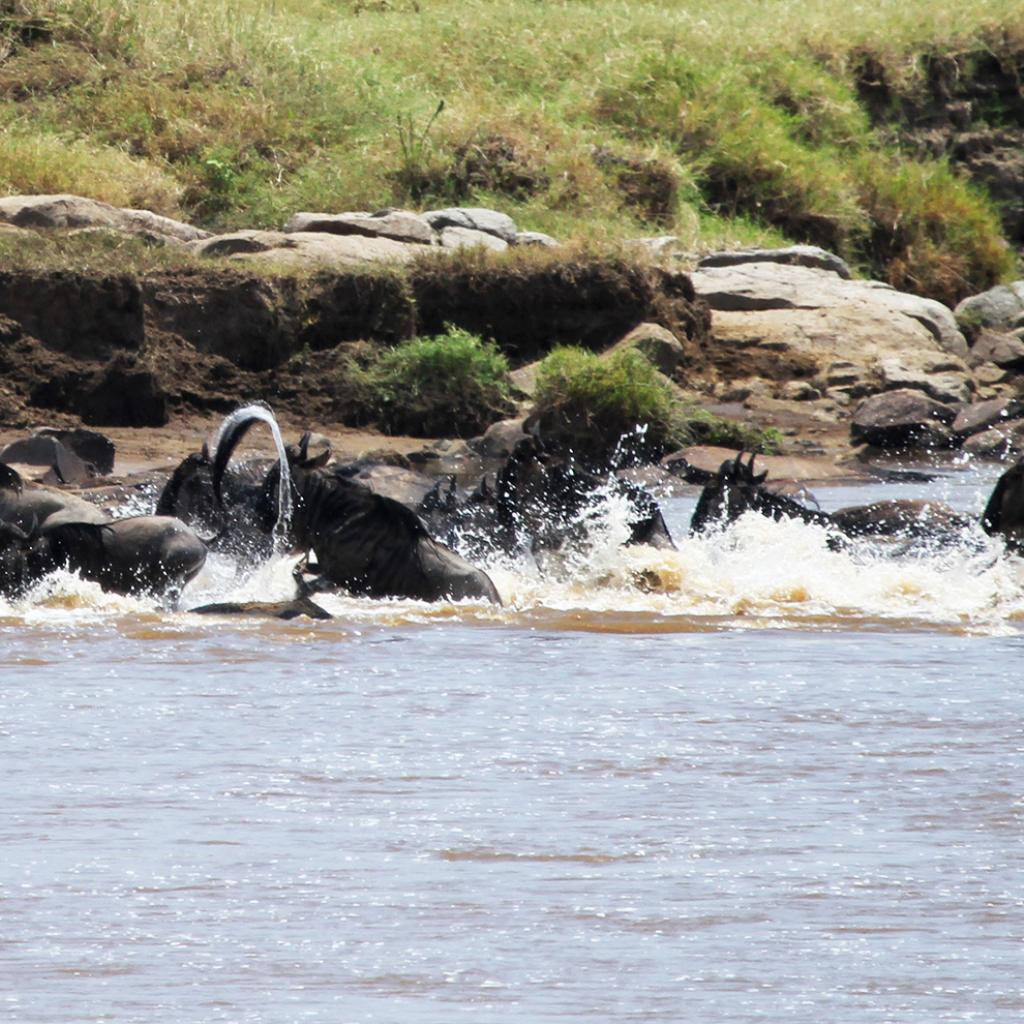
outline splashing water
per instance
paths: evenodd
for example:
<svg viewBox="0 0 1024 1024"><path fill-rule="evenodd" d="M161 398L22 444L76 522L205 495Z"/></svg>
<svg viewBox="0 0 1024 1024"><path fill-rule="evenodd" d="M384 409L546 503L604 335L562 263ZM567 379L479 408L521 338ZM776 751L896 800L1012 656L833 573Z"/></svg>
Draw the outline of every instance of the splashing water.
<svg viewBox="0 0 1024 1024"><path fill-rule="evenodd" d="M254 403L237 409L225 418L220 427L214 443L214 452L219 447L222 438L240 423L248 419L255 419L267 424L271 432L278 455L280 474L277 499L278 513L273 532L274 548L279 552L285 548L292 515L292 497L289 465L281 431L271 409L267 406L260 403Z"/></svg>

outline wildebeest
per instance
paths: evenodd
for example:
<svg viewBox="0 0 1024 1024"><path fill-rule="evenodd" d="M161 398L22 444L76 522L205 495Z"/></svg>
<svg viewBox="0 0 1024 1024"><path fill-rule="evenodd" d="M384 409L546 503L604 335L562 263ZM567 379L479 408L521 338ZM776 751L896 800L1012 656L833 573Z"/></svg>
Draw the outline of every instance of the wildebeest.
<svg viewBox="0 0 1024 1024"><path fill-rule="evenodd" d="M403 597L431 601L443 599L481 599L501 604L499 595L488 575L430 536L419 516L399 502L377 494L328 465L330 449L313 458L308 453L309 433L296 445L287 446L285 453L293 509L288 538L293 549L315 555L316 563L308 568L320 576L311 586L318 588L328 585L343 587L354 595L374 597ZM213 455L213 487L218 503L223 501L222 483L231 455L247 431L257 422L266 422L266 414L234 416L224 424ZM280 463L272 468L264 481L265 495L277 496L282 475Z"/></svg>
<svg viewBox="0 0 1024 1024"><path fill-rule="evenodd" d="M793 519L822 527L832 532L831 543L834 547L845 539L862 538L909 540L958 540L971 525L970 520L941 502L906 499L888 500L844 508L832 513L807 507L789 496L771 491L764 486L768 471L754 473L754 453L745 464L741 451L735 458L724 461L716 474L686 466L684 478L704 485L691 520L690 533L702 533L715 524L733 522L746 512L754 512L776 520Z"/></svg>
<svg viewBox="0 0 1024 1024"><path fill-rule="evenodd" d="M472 492L460 496L453 482L439 484L420 506L430 525L451 543L467 544L480 551L500 550L510 554L524 548L536 554L586 545L594 519L608 512L610 502L624 502L629 533L626 545L643 544L671 550L675 547L657 501L643 487L612 475L600 476L579 466L569 455L548 449L537 439L531 436L519 441L491 480L486 475Z"/></svg>
<svg viewBox="0 0 1024 1024"><path fill-rule="evenodd" d="M0 521L13 524L25 531L45 525L55 525L61 522L104 523L109 518L97 507L75 495L45 487L27 488L18 472L4 463L0 463Z"/></svg>
<svg viewBox="0 0 1024 1024"><path fill-rule="evenodd" d="M263 460L232 466L224 473L222 484L224 504L218 504L213 489L213 463L205 442L200 451L188 455L175 469L162 490L156 506L156 514L177 517L203 535L210 550L226 554L246 564L266 560L273 552L274 507L266 485L267 471L273 463ZM231 510L230 520L225 514L225 506Z"/></svg>
<svg viewBox="0 0 1024 1024"><path fill-rule="evenodd" d="M1005 471L997 481L982 515L981 524L984 531L991 536L1001 536L1006 544L1007 549L1017 554L1024 554L1024 458Z"/></svg>
<svg viewBox="0 0 1024 1024"><path fill-rule="evenodd" d="M176 602L184 586L198 574L206 560L207 548L193 531L178 520L170 517L139 516L103 523L59 523L26 532L10 522L0 525L0 591L9 596L16 596L45 576L59 569L66 569L100 585L103 590L121 594L152 594Z"/></svg>

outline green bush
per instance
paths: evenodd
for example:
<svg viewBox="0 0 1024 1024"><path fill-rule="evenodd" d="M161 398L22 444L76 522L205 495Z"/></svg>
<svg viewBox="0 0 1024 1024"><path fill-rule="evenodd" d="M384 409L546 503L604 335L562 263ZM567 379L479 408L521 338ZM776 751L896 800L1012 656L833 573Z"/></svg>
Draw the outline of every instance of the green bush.
<svg viewBox="0 0 1024 1024"><path fill-rule="evenodd" d="M582 461L601 467L615 457L627 461L650 461L674 449L699 442L762 451L776 450L779 435L716 416L679 398L670 383L637 349L626 348L604 357L576 347L559 347L551 352L538 367L535 413L543 436L547 440L572 449Z"/></svg>
<svg viewBox="0 0 1024 1024"><path fill-rule="evenodd" d="M445 334L408 340L376 356L362 374L360 385L369 414L386 433L419 436L473 436L512 411L507 360L494 344L457 327L449 326Z"/></svg>

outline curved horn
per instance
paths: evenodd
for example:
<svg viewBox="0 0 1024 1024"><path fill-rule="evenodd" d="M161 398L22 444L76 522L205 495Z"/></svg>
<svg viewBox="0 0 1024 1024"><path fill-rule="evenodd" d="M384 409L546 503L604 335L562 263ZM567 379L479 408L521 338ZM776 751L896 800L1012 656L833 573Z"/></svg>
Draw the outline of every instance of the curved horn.
<svg viewBox="0 0 1024 1024"><path fill-rule="evenodd" d="M308 457L308 447L312 436L310 431L305 431L300 438L298 447L299 453L299 458L300 462L305 462Z"/></svg>
<svg viewBox="0 0 1024 1024"><path fill-rule="evenodd" d="M217 506L222 508L223 504L221 487L224 474L233 452L247 433L256 423L265 422L262 417L251 415L239 419L233 423L230 417L226 420L217 439L213 455L212 485Z"/></svg>
<svg viewBox="0 0 1024 1024"><path fill-rule="evenodd" d="M13 490L16 494L20 495L23 491L23 482L21 476L12 468L4 463L0 463L0 488Z"/></svg>

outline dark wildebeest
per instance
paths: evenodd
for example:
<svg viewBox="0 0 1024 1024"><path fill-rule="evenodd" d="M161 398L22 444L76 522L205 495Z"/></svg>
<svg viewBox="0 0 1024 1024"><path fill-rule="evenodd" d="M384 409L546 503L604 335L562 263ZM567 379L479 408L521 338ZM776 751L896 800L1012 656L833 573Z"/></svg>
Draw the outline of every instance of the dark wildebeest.
<svg viewBox="0 0 1024 1024"><path fill-rule="evenodd" d="M329 449L313 459L308 455L309 433L296 445L288 445L286 455L293 509L289 540L295 550L314 554L319 578L310 586L320 589L326 585L341 587L356 595L378 598L401 597L430 601L474 599L502 603L490 577L450 549L432 538L417 515L399 502L375 493L326 464L331 456ZM219 503L223 477L231 455L247 431L256 423L267 421L262 414L226 420L213 455L213 487ZM280 465L273 466L265 481L266 495L277 496L282 475Z"/></svg>
<svg viewBox="0 0 1024 1024"><path fill-rule="evenodd" d="M451 543L470 544L474 550L513 553L524 548L536 554L586 544L592 519L607 512L609 501L620 500L626 503L629 532L626 545L648 545L669 550L675 547L657 502L643 487L612 475L602 476L586 470L568 456L546 449L538 439L530 436L518 442L491 482L485 476L471 494L460 497L452 480L447 487L441 482L426 498L420 508L431 526Z"/></svg>
<svg viewBox="0 0 1024 1024"><path fill-rule="evenodd" d="M0 522L10 523L27 532L33 528L65 522L103 523L108 521L108 517L97 507L75 495L45 487L26 488L20 475L8 465L0 463Z"/></svg>
<svg viewBox="0 0 1024 1024"><path fill-rule="evenodd" d="M266 560L273 552L272 530L274 521L274 509L266 487L267 472L272 463L262 460L231 467L225 472L222 483L224 505L217 504L213 486L213 463L205 442L200 451L188 455L176 468L162 490L156 508L156 514L176 517L209 538L206 542L211 551L227 554L247 564ZM230 521L225 515L224 507L231 509Z"/></svg>
<svg viewBox="0 0 1024 1024"><path fill-rule="evenodd" d="M176 599L184 587L201 569L206 559L207 547L192 530L176 518L157 516L137 516L109 522L92 506L78 499L78 505L63 500L70 496L44 490L26 490L19 474L9 467L0 464L0 592L14 596L56 569L67 569L97 583L105 590L123 594L148 593ZM90 510L100 519L74 519L75 514L90 515Z"/></svg>
<svg viewBox="0 0 1024 1024"><path fill-rule="evenodd" d="M991 536L1001 536L1008 550L1016 554L1024 554L1024 458L1003 473L996 483L982 516L981 523L983 530Z"/></svg>
<svg viewBox="0 0 1024 1024"><path fill-rule="evenodd" d="M688 466L683 471L684 478L704 486L691 520L690 533L702 533L714 525L733 522L746 512L754 512L775 520L794 519L832 531L830 542L834 547L845 539L864 538L907 540L957 540L971 526L970 521L941 502L902 499L881 501L865 505L847 507L831 513L807 507L789 496L771 491L763 486L768 472L754 473L754 454L744 464L741 451L736 458L724 461L716 474Z"/></svg>

